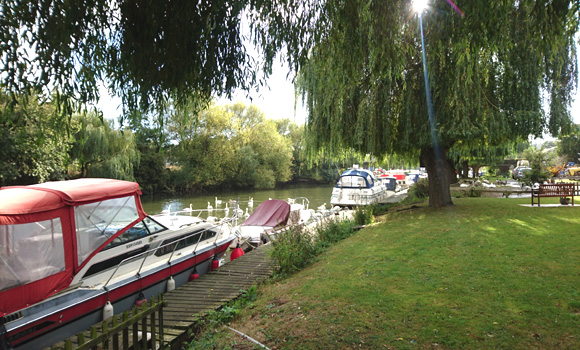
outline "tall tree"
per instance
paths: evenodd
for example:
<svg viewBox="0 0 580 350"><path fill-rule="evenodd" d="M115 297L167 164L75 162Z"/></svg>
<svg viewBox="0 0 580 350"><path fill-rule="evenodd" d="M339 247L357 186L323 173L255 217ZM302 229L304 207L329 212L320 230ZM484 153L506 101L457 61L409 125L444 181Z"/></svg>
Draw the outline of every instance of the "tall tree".
<svg viewBox="0 0 580 350"><path fill-rule="evenodd" d="M74 141L70 152L73 163L78 164L80 177L104 177L134 181L134 168L139 165L140 154L137 148L133 133L129 130L114 130L112 121L103 119L95 113L74 115Z"/></svg>
<svg viewBox="0 0 580 350"><path fill-rule="evenodd" d="M436 171L447 167L444 157L457 142L468 144L482 142L491 146L531 135L540 136L547 126L553 135L566 130L569 123L570 92L576 85L576 53L573 39L578 27L578 2L559 0L516 1L504 0L490 2L466 1L431 1L431 6L422 16L424 38L410 1L364 1L360 0L332 1L280 1L271 5L275 13L263 12L253 20L258 43L266 43L264 51L268 53L286 46L289 51L289 64L300 69L301 85L309 109L308 130L313 148L337 151L349 146L363 153L379 155L392 153L405 154L420 150L420 159L429 173L430 206L440 207L452 204L446 171ZM542 93L545 89L551 98L549 111L542 110ZM429 119L427 97L432 98L434 108ZM428 70L428 80L424 76L424 62ZM436 157L437 144L443 155ZM421 44L422 39L426 42L424 53Z"/></svg>
<svg viewBox="0 0 580 350"><path fill-rule="evenodd" d="M580 125L577 124L573 125L569 134L565 135L561 135L559 142L557 144L557 152L559 156L564 156L567 162L573 162L577 163L580 162Z"/></svg>
<svg viewBox="0 0 580 350"><path fill-rule="evenodd" d="M37 96L28 99L27 103L9 109L11 98L4 90L0 89L0 186L30 184L52 180L63 179L66 175L67 166L69 162L68 151L70 147L69 137L60 123L64 118L59 114L53 104Z"/></svg>

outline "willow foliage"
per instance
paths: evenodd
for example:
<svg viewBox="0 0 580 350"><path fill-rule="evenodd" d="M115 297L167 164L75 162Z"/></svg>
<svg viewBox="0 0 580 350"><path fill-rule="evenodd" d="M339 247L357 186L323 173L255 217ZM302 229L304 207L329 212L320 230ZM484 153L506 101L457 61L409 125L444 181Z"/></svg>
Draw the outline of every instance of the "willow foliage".
<svg viewBox="0 0 580 350"><path fill-rule="evenodd" d="M540 136L547 128L554 136L569 129L571 93L577 84L576 55L573 38L578 26L578 4L571 1L505 1L457 1L458 10L443 1L432 1L432 6L423 16L427 62L436 126L442 147L446 150L457 142L495 145L531 135ZM348 146L363 152L377 154L393 153L405 154L433 144L428 119L418 22L410 7L411 1L370 1L347 0L323 3L313 19L315 34L308 35L303 50L308 50L308 58L301 67L299 83L309 108L308 128L313 148L339 151ZM547 96L550 108L542 109L542 101ZM303 52L289 54L296 59L303 58ZM292 45L294 37L286 38Z"/></svg>
<svg viewBox="0 0 580 350"><path fill-rule="evenodd" d="M42 91L55 89L65 96L81 102L98 100L98 84L103 80L111 91L121 96L129 109L156 107L163 108L168 100L185 101L193 97L202 101L210 100L212 93L229 94L234 87L242 87L254 77L249 70L250 61L241 42L240 27L241 13L246 5L246 0L191 1L187 0L153 1L128 0L124 1L96 0L64 1L4 0L0 8L0 83L12 92Z"/></svg>

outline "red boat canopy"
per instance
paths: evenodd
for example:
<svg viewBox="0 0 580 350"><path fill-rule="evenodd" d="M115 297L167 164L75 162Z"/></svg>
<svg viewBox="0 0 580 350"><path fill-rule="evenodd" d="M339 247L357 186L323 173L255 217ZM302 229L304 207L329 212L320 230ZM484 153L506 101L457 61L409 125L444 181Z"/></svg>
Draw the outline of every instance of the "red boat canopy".
<svg viewBox="0 0 580 350"><path fill-rule="evenodd" d="M242 225L243 226L263 226L270 227L285 226L287 223L290 211L290 204L282 200L269 200L261 203Z"/></svg>
<svg viewBox="0 0 580 350"><path fill-rule="evenodd" d="M138 183L132 182L109 179L95 179L88 178L68 181L50 182L36 185L24 186L10 186L0 188L0 215L8 215L38 213L68 206L72 206L90 202L102 201L108 199L141 194Z"/></svg>
<svg viewBox="0 0 580 350"><path fill-rule="evenodd" d="M75 273L99 251L115 238L146 216L142 208L139 198L141 192L137 183L110 179L79 179L67 181L52 182L28 186L10 186L0 188L0 316L16 311L40 301L55 293L68 287Z"/></svg>

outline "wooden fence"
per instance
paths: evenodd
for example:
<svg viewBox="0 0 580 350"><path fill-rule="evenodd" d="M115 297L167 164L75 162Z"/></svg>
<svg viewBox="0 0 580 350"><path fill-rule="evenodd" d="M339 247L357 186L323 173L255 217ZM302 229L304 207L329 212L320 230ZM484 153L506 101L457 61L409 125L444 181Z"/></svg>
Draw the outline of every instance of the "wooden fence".
<svg viewBox="0 0 580 350"><path fill-rule="evenodd" d="M89 330L58 344L51 347L50 350L61 350L110 349L114 350L125 349L141 350L150 349L164 349L168 344L164 341L163 314L163 309L166 305L160 294L158 299L152 298L150 302L145 301L140 307L135 306L131 311L127 311L122 314L114 316L104 321L99 325L95 325Z"/></svg>

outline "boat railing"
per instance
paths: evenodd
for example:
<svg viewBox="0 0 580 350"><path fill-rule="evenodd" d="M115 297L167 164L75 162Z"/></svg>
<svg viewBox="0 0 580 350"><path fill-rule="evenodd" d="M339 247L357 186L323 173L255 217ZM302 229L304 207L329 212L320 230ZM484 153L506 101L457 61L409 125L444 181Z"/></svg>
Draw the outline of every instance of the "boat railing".
<svg viewBox="0 0 580 350"><path fill-rule="evenodd" d="M304 209L308 210L309 208L309 199L306 197L298 197L290 199L290 197L288 202L292 201L292 203L298 203L301 201L304 208Z"/></svg>
<svg viewBox="0 0 580 350"><path fill-rule="evenodd" d="M211 214L212 212L221 211L226 211L230 209L231 208L225 209L227 208L215 208L211 209L189 209L177 211L172 211L168 213L158 214L152 216L154 217L158 215L164 215L174 216L178 214L185 214L196 217L200 217L204 213Z"/></svg>
<svg viewBox="0 0 580 350"><path fill-rule="evenodd" d="M215 225L205 228L204 230L198 231L161 245L152 249L149 249L136 255L127 258L118 263L112 273L104 284L103 288L106 290L113 277L115 277L122 266L142 259L139 268L136 269L135 276L139 279L143 267L147 258L154 255L159 250L173 245L170 253L167 258L158 260L158 262L170 265L173 257L178 249L179 243L197 235L199 236L192 253L195 257L199 244L204 233L217 227L219 227L219 231L217 231L213 242L208 242L212 245L217 246L217 240L221 237L225 226L229 227L231 232L231 222L233 222L233 218L222 221L219 225ZM179 248L179 250L192 246L191 244Z"/></svg>

